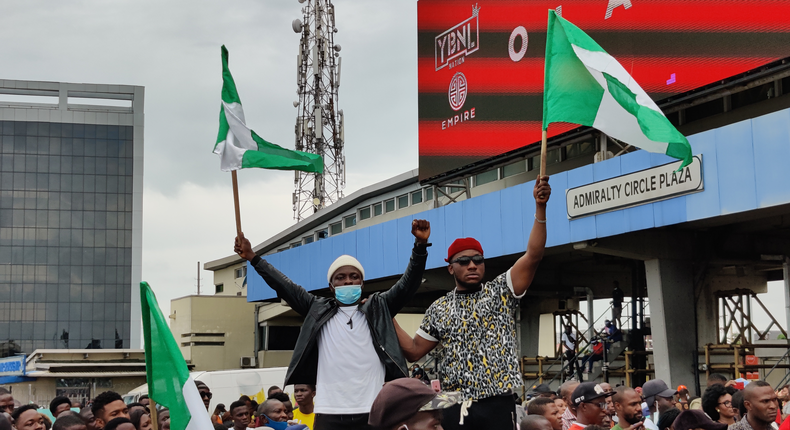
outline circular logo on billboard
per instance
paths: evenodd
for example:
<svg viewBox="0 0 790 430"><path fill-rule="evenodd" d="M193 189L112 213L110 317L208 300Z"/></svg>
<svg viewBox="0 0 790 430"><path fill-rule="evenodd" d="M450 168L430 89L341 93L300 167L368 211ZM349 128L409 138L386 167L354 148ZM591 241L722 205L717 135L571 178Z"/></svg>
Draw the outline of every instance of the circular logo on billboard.
<svg viewBox="0 0 790 430"><path fill-rule="evenodd" d="M461 109L465 102L467 94L467 81L464 74L458 71L451 80L449 87L448 96L450 105L453 110L457 111Z"/></svg>

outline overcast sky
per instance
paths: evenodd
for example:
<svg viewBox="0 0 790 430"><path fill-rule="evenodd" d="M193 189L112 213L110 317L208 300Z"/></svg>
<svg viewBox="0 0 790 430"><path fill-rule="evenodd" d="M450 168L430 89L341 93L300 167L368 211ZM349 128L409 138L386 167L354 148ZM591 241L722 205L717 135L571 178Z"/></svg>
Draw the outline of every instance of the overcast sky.
<svg viewBox="0 0 790 430"><path fill-rule="evenodd" d="M250 127L265 139L293 149L296 110L291 103L296 99L296 58L300 36L291 29L292 20L303 17L298 0L250 0L218 1L149 0L1 1L0 32L5 43L0 78L7 79L138 85L145 87L145 158L143 248L143 278L153 286L166 313L171 299L196 292L196 264L230 255L235 234L230 174L219 171L219 158L211 153L217 135L221 85L220 45L225 44L230 51L230 64ZM347 193L417 167L417 111L416 0L375 1L363 0L335 0L337 33L334 42L341 45L342 69L339 107L344 110L347 166ZM294 223L291 202L293 173L252 169L239 172L243 231L257 244ZM205 292L213 292L212 272L200 271Z"/></svg>
<svg viewBox="0 0 790 430"><path fill-rule="evenodd" d="M138 85L145 87L145 168L143 244L143 278L154 287L164 311L169 312L169 300L196 292L196 264L231 255L235 231L229 173L220 172L218 158L211 153L217 134L221 84L220 45L225 44L230 52L230 63L251 129L271 141L293 149L296 110L291 103L296 99L296 58L299 36L291 30L291 20L302 17L298 0L187 1L183 0L85 0L81 1L1 0L0 35L4 43L0 78L7 79ZM341 45L343 62L340 101L346 120L347 193L417 167L417 103L416 0L334 0L338 31L334 42ZM239 172L243 231L256 244L294 223L291 202L293 173L252 169ZM773 283L766 303L784 323L784 300L781 283ZM212 272L200 271L205 293L213 293Z"/></svg>

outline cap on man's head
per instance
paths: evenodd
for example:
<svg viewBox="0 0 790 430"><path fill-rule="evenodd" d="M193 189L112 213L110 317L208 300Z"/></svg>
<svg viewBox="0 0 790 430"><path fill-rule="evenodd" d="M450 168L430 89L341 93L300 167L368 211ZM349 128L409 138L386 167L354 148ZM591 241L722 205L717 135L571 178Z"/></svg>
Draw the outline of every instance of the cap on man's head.
<svg viewBox="0 0 790 430"><path fill-rule="evenodd" d="M659 379L653 379L643 384L642 389L643 390L642 394L647 404L652 405L655 401L655 397L657 396L665 398L670 398L677 394L677 390L670 389L664 381Z"/></svg>
<svg viewBox="0 0 790 430"><path fill-rule="evenodd" d="M365 275L364 269L360 262L355 258L349 255L341 255L331 264L328 270L327 276L327 280L330 284L332 277L337 270L344 266L351 266L359 270L360 274L361 273L363 280Z"/></svg>
<svg viewBox="0 0 790 430"><path fill-rule="evenodd" d="M608 397L614 395L614 392L606 392L600 385L593 382L585 382L578 385L574 390L571 397L572 402L574 406L578 406L582 403L588 403L595 399Z"/></svg>
<svg viewBox="0 0 790 430"><path fill-rule="evenodd" d="M482 256L483 250L481 244L477 240L473 238L459 238L452 243L448 249L448 257L444 260L449 263L453 256L458 253L467 250L477 250Z"/></svg>
<svg viewBox="0 0 790 430"><path fill-rule="evenodd" d="M411 378L400 378L385 384L374 401L371 407L368 424L376 428L387 428L406 421L419 412L437 410L448 408L461 402L460 392L444 392L438 393L417 379Z"/></svg>

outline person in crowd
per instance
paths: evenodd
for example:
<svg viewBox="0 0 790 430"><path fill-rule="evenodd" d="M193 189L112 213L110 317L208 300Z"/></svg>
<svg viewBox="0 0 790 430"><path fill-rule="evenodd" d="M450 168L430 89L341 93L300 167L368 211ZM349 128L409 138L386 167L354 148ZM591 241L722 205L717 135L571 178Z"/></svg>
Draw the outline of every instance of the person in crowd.
<svg viewBox="0 0 790 430"><path fill-rule="evenodd" d="M572 401L572 396L574 391L578 386L580 382L572 380L571 381L567 381L560 386L559 393L567 406L564 413L561 417L563 426L563 430L567 430L577 421L576 413L576 409Z"/></svg>
<svg viewBox="0 0 790 430"><path fill-rule="evenodd" d="M423 220L413 220L411 228L415 241L409 265L397 283L387 291L374 293L361 303L364 284L364 268L356 258L346 255L338 257L329 268L326 278L334 298L321 297L307 292L253 252L250 242L241 234L236 239L234 250L241 257L251 263L262 277L293 310L305 317L286 376L285 384L310 384L322 387L315 399L315 430L348 429L369 429L367 422L372 403L385 381L409 376L406 361L399 345L392 319L413 296L421 284L427 256L430 222Z"/></svg>
<svg viewBox="0 0 790 430"><path fill-rule="evenodd" d="M85 407L81 409L79 414L83 419L87 427L87 430L98 430L101 428L97 426L95 417L90 407Z"/></svg>
<svg viewBox="0 0 790 430"><path fill-rule="evenodd" d="M606 416L606 411L607 405L605 398L614 394L605 392L601 386L593 382L585 382L578 385L574 390L572 396L572 403L575 407L577 420L570 428L572 430L581 430L590 425L596 425L601 426Z"/></svg>
<svg viewBox="0 0 790 430"><path fill-rule="evenodd" d="M529 414L521 420L520 425L520 430L552 430L552 425L550 421L543 416L539 415L533 415Z"/></svg>
<svg viewBox="0 0 790 430"><path fill-rule="evenodd" d="M646 382L643 386L643 396L650 411L650 416L645 417L644 424L648 430L658 430L655 421L656 412L659 415L674 407L676 403L675 398L677 391L669 388L663 380L658 379L654 379Z"/></svg>
<svg viewBox="0 0 790 430"><path fill-rule="evenodd" d="M213 395L209 387L202 381L195 381L196 386L207 411L209 410L210 402L213 396Z"/></svg>
<svg viewBox="0 0 790 430"><path fill-rule="evenodd" d="M772 430L772 423L775 423L778 411L778 400L776 394L769 383L760 380L751 382L743 389L743 404L747 412L740 421L729 427L730 430ZM681 430L676 426L675 430Z"/></svg>
<svg viewBox="0 0 790 430"><path fill-rule="evenodd" d="M3 388L0 388L0 412L6 412L10 414L14 411L15 404L13 395L7 390Z"/></svg>
<svg viewBox="0 0 790 430"><path fill-rule="evenodd" d="M128 408L119 393L111 391L105 391L96 397L91 408L96 421L96 427L102 429L111 420L118 417L129 418Z"/></svg>
<svg viewBox="0 0 790 430"><path fill-rule="evenodd" d="M706 388L716 384L720 384L724 386L727 386L731 381L728 380L727 377L721 374L717 373L712 373L714 374L710 374L707 380L706 384Z"/></svg>
<svg viewBox="0 0 790 430"><path fill-rule="evenodd" d="M558 407L560 414L561 418L565 412L567 408L567 405L564 399L558 395L558 396L554 401L555 405Z"/></svg>
<svg viewBox="0 0 790 430"><path fill-rule="evenodd" d="M527 411L528 416L541 416L547 419L551 426L552 430L562 430L562 426L561 415L559 409L552 399L547 397L537 397L528 404Z"/></svg>
<svg viewBox="0 0 790 430"><path fill-rule="evenodd" d="M112 419L105 425L104 430L135 430L135 426L133 424L128 418L122 417L118 417Z"/></svg>
<svg viewBox="0 0 790 430"><path fill-rule="evenodd" d="M288 394L282 392L279 393L275 393L269 398L274 399L281 401L285 408L287 420L294 420L293 405L291 399Z"/></svg>
<svg viewBox="0 0 790 430"><path fill-rule="evenodd" d="M170 424L170 412L168 408L161 408L157 413L157 422L160 430L165 430L169 428Z"/></svg>
<svg viewBox="0 0 790 430"><path fill-rule="evenodd" d="M224 404L223 403L219 403L215 408L215 409L211 417L212 422L218 424L223 424L223 420L222 415L226 412L226 408Z"/></svg>
<svg viewBox="0 0 790 430"><path fill-rule="evenodd" d="M293 412L293 419L302 424L306 424L311 429L313 429L315 415L314 410L315 385L305 384L294 384L294 397L298 407Z"/></svg>
<svg viewBox="0 0 790 430"><path fill-rule="evenodd" d="M701 410L688 410L680 413L672 424L673 430L727 430L728 427L724 424L713 421Z"/></svg>
<svg viewBox="0 0 790 430"><path fill-rule="evenodd" d="M619 287L619 281L613 281L612 302L612 320L618 329L621 325L620 320L622 313L622 306L624 299L624 295L623 291Z"/></svg>
<svg viewBox="0 0 790 430"><path fill-rule="evenodd" d="M77 414L72 412L71 414L64 414L58 417L53 424L53 430L87 430L87 427L83 419Z"/></svg>
<svg viewBox="0 0 790 430"><path fill-rule="evenodd" d="M134 426L136 430L150 430L152 427L152 421L149 413L144 409L134 408L130 413L130 420Z"/></svg>
<svg viewBox="0 0 790 430"><path fill-rule="evenodd" d="M574 333L571 324L566 324L562 336L562 347L564 350L563 354L567 363L567 374L570 376L577 375L577 379L580 379L580 371L577 358L576 356L578 347L578 340L576 334Z"/></svg>
<svg viewBox="0 0 790 430"><path fill-rule="evenodd" d="M368 421L369 425L376 429L387 430L417 430L442 429L442 412L462 400L459 392L435 392L432 388L413 378L402 378L386 383L378 394L372 405ZM478 427L481 429L494 427Z"/></svg>
<svg viewBox="0 0 790 430"><path fill-rule="evenodd" d="M27 404L15 409L11 414L14 424L14 428L17 430L45 430L45 422L43 416L37 411L38 406L34 404Z"/></svg>
<svg viewBox="0 0 790 430"><path fill-rule="evenodd" d="M68 397L62 396L57 396L49 403L49 409L53 417L58 417L59 414L64 411L70 410L71 406L71 401Z"/></svg>
<svg viewBox="0 0 790 430"><path fill-rule="evenodd" d="M682 411L677 408L672 408L667 411L659 416L659 420L656 424L660 430L674 430L674 422L679 415Z"/></svg>
<svg viewBox="0 0 790 430"><path fill-rule="evenodd" d="M617 419L617 423L612 430L637 430L642 427L643 418L641 404L642 400L640 395L634 389L624 386L615 388L612 399Z"/></svg>
<svg viewBox="0 0 790 430"><path fill-rule="evenodd" d="M288 418L285 405L278 399L274 397L282 393L274 393L270 398L261 403L256 412L256 422L255 427L264 429L283 430L288 426L287 422Z"/></svg>
<svg viewBox="0 0 790 430"><path fill-rule="evenodd" d="M526 251L510 268L492 281L484 282L486 267L482 245L473 238L456 239L449 247L446 260L448 273L454 278L455 289L430 304L414 339L395 323L401 348L409 361L417 361L441 343L442 347L439 357L440 378L443 390L461 392L465 403L448 409L444 414L443 427L449 430L465 428L510 428L514 426L515 397L511 394L522 385L522 376L519 371L519 362L514 345L518 343L516 338L515 315L521 298L526 294L544 254L546 238L546 207L551 191L547 175L536 180L532 193L537 207Z"/></svg>
<svg viewBox="0 0 790 430"><path fill-rule="evenodd" d="M746 413L745 408L743 404L743 390L737 390L732 396L732 405L733 409L736 413L736 421L740 421ZM787 423L790 424L790 422Z"/></svg>
<svg viewBox="0 0 790 430"><path fill-rule="evenodd" d="M714 384L706 389L702 397L702 409L712 420L720 422L724 424L731 425L735 423L735 412L732 403L732 395L737 391L731 387L725 387L720 384Z"/></svg>
<svg viewBox="0 0 790 430"><path fill-rule="evenodd" d="M282 393L283 391L279 386L273 385L267 390L267 399L276 393Z"/></svg>
<svg viewBox="0 0 790 430"><path fill-rule="evenodd" d="M251 420L251 415L247 406L245 402L240 400L234 402L230 404L229 410L231 417L233 421L233 430L246 430L250 426Z"/></svg>

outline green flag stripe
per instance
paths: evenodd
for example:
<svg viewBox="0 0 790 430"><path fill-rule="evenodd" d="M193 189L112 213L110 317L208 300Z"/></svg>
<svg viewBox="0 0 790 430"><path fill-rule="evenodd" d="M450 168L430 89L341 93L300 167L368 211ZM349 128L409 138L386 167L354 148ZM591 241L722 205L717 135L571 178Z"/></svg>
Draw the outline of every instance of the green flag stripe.
<svg viewBox="0 0 790 430"><path fill-rule="evenodd" d="M222 64L223 70L222 74L223 78L223 85L221 99L227 103L241 103L236 87L235 82L229 69L228 62L229 53L224 44L221 48L222 56Z"/></svg>
<svg viewBox="0 0 790 430"><path fill-rule="evenodd" d="M258 146L258 151L246 151L243 156L242 161L242 168L249 168L253 167L283 170L298 170L308 172L319 173L323 172L323 160L321 156L300 151L289 150L267 141L257 135L254 131L250 130L253 139Z"/></svg>

